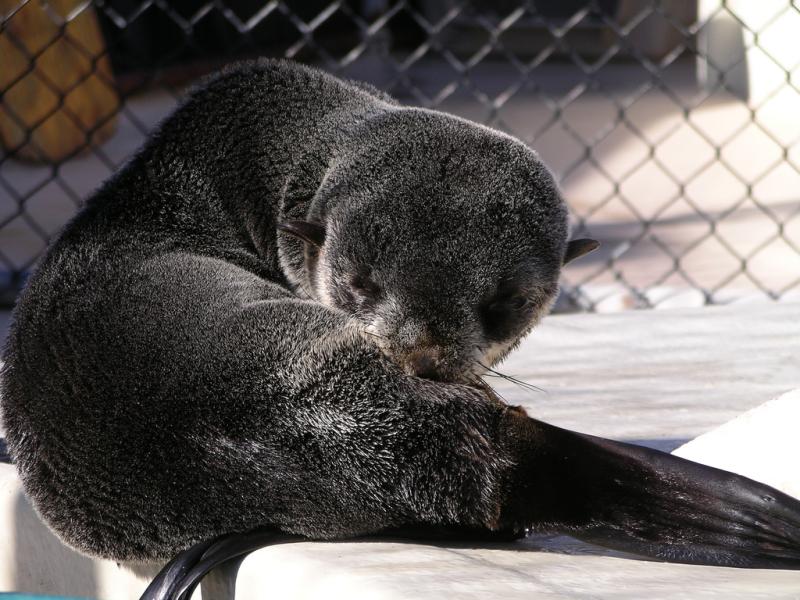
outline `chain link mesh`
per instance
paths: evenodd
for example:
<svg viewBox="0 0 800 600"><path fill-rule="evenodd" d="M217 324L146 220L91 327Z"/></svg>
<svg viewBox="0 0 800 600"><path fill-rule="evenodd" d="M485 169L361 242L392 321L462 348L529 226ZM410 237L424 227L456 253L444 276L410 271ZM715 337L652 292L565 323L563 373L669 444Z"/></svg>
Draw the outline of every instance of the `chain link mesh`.
<svg viewBox="0 0 800 600"><path fill-rule="evenodd" d="M573 213L575 235L600 238L603 249L565 269L561 309L595 310L722 303L755 299L787 300L800 297L800 10L795 2L773 0L760 2L709 0L497 1L406 0L318 1L0 0L0 136L3 142L0 175L0 302L9 303L48 241L96 187L125 161L176 102L185 84L228 61L260 55L281 56L318 65L341 76L366 80L405 102L453 112L511 133L531 145L554 170Z"/></svg>

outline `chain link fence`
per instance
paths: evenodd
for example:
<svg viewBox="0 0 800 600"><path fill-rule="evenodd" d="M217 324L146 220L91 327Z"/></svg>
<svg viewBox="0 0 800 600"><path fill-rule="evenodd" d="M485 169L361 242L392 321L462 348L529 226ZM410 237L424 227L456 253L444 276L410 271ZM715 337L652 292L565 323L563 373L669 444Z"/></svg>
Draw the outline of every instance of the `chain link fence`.
<svg viewBox="0 0 800 600"><path fill-rule="evenodd" d="M366 80L405 102L452 112L509 132L529 143L555 172L573 212L575 235L601 239L603 249L566 268L560 309L605 310L800 298L800 7L789 0L677 0L513 1L387 0L335 1L0 0L0 139L0 302L9 304L46 244L91 192L124 162L173 106L187 83L229 61L256 56L280 56L316 64L340 76Z"/></svg>

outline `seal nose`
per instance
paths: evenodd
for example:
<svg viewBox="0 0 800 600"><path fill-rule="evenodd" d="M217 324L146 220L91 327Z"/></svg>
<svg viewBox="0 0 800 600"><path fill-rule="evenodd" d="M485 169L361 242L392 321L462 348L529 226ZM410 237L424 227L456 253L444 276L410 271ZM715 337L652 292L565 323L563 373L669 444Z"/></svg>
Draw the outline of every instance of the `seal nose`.
<svg viewBox="0 0 800 600"><path fill-rule="evenodd" d="M432 379L436 379L440 376L438 367L439 359L438 351L432 350L426 350L414 352L408 359L408 365L413 374L420 377Z"/></svg>
<svg viewBox="0 0 800 600"><path fill-rule="evenodd" d="M430 356L424 355L417 355L411 359L411 367L417 376L434 379L436 373L436 363Z"/></svg>

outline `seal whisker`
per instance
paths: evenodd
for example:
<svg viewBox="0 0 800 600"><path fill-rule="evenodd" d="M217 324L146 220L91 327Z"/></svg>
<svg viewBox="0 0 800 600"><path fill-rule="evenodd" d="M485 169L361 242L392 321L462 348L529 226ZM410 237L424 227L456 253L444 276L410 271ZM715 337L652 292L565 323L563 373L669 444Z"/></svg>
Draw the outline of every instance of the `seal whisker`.
<svg viewBox="0 0 800 600"><path fill-rule="evenodd" d="M485 365L479 361L475 362L489 372L483 375L489 377L497 377L515 384L522 388L533 392L546 394L547 392L543 389L533 384L521 380L493 369Z"/></svg>

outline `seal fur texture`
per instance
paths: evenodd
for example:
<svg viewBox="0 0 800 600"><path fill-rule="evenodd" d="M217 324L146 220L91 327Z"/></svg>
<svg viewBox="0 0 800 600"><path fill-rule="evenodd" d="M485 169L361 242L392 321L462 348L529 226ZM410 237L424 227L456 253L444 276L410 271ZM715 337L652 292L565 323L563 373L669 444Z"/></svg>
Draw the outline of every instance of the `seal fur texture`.
<svg viewBox="0 0 800 600"><path fill-rule="evenodd" d="M476 330L459 339L481 294L491 294L505 264L528 268L546 290L535 300L540 311L552 296L567 238L566 213L550 176L532 152L513 138L441 113L400 106L371 89L287 62L259 61L231 67L195 89L138 154L97 192L51 246L19 299L6 351L2 409L9 442L27 491L39 513L66 542L87 553L118 559L164 558L200 540L265 524L315 538L351 536L410 523L454 524L487 527L498 522L502 481L512 461L496 433L505 406L473 387L433 382L409 375L380 350L363 325L325 298L343 293L330 278L318 285L308 279L355 266L336 263L356 259L393 280L381 282L400 291L414 278L420 298L393 297L394 319L406 319L405 342L413 345L415 326L401 310L441 307L442 316L428 315L441 345L464 343L457 369L465 370L481 337ZM327 223L327 241L318 271L309 269L306 244L276 227L289 218Z"/></svg>
<svg viewBox="0 0 800 600"><path fill-rule="evenodd" d="M165 558L206 539L269 527L314 538L341 538L396 529L436 528L520 534L527 529L564 532L607 546L668 560L754 567L800 568L800 501L751 480L645 448L571 432L531 419L520 408L508 407L474 379L488 361L499 359L532 326L554 296L560 264L596 246L589 240L567 242L566 212L551 177L534 153L511 137L442 113L400 106L372 89L289 63L261 61L236 66L205 82L166 120L141 151L97 192L48 249L18 300L5 353L2 381L2 414L10 448L26 490L39 514L65 542L84 552L121 561ZM228 537L230 553L246 545L249 535Z"/></svg>

